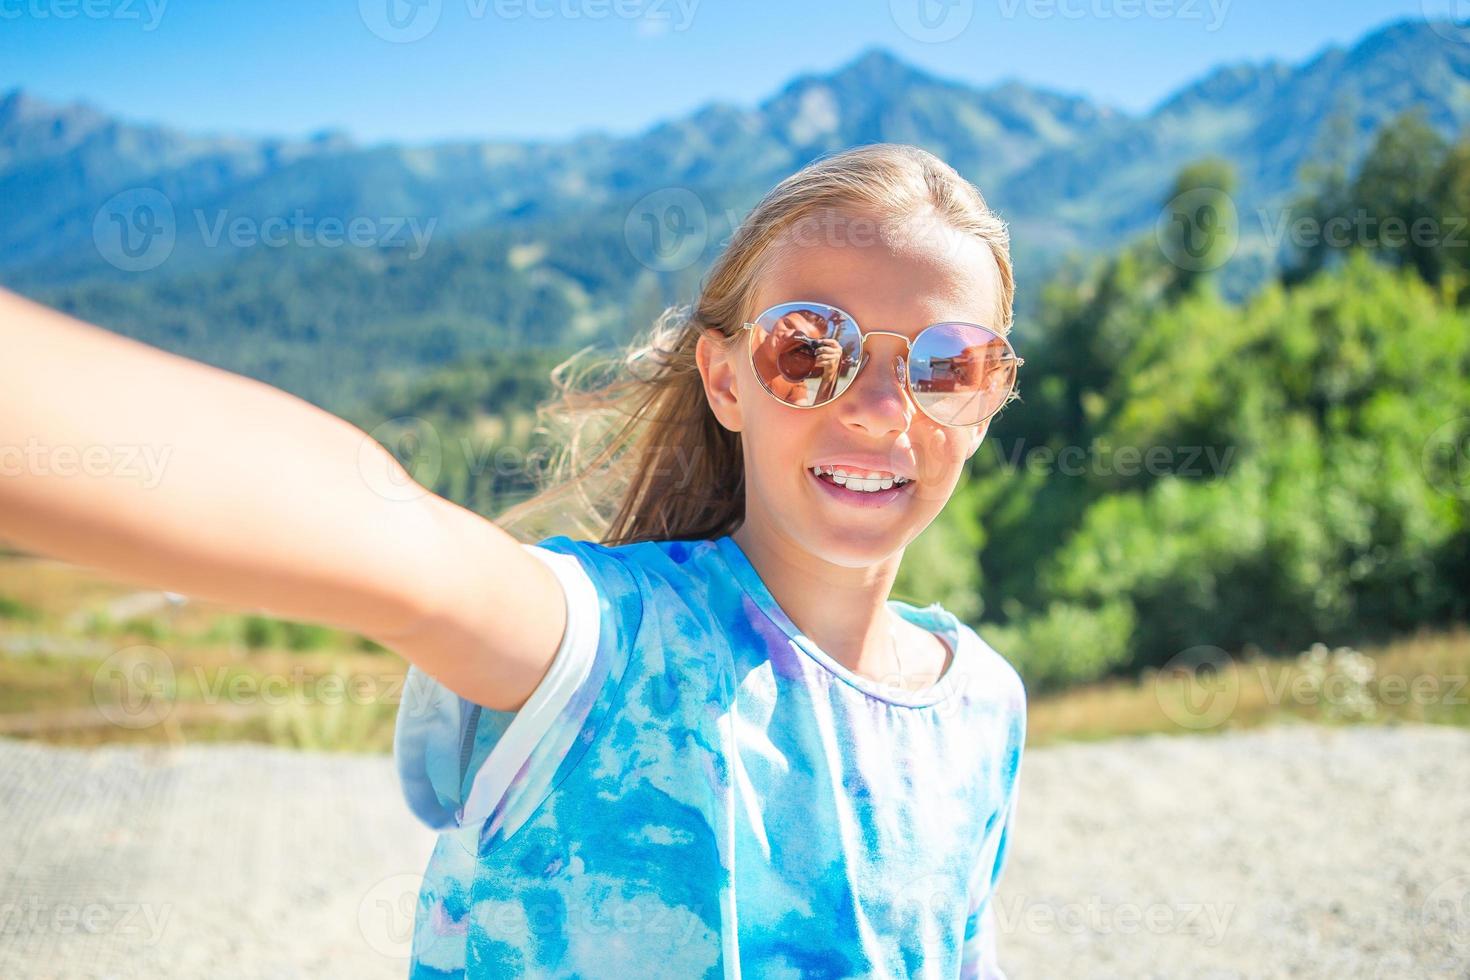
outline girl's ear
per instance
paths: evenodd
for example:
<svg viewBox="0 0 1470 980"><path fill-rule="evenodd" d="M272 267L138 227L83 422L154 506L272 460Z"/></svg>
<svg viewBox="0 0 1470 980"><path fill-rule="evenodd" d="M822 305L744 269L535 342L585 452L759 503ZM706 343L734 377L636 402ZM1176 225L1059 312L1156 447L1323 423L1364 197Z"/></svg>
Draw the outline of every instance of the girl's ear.
<svg viewBox="0 0 1470 980"><path fill-rule="evenodd" d="M702 331L696 347L696 359L704 384L706 395L712 411L720 423L729 431L741 433L743 424L737 388L736 365L731 354L738 349L738 344L732 344L717 330L708 327Z"/></svg>

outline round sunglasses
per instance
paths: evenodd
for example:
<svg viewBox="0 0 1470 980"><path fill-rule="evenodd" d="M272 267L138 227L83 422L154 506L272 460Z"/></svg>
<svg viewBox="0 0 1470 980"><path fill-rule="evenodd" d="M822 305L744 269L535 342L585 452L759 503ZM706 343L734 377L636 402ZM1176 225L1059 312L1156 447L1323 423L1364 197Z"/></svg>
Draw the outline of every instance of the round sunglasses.
<svg viewBox="0 0 1470 980"><path fill-rule="evenodd" d="M929 325L913 339L888 331L864 331L850 315L828 303L793 301L772 306L741 328L749 331L748 350L753 371L767 392L788 407L819 408L844 394L871 357L863 350L867 339L881 334L900 338L906 344L907 355L895 355L895 371L922 412L939 424L955 427L977 425L995 414L1007 401L1015 385L1017 369L1023 363L1005 337L979 324L949 321Z"/></svg>

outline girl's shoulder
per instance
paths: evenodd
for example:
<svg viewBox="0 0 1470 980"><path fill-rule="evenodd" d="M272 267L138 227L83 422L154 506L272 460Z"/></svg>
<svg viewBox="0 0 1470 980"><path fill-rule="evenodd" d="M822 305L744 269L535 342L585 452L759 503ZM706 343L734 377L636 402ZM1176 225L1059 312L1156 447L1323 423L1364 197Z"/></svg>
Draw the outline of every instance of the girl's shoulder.
<svg viewBox="0 0 1470 980"><path fill-rule="evenodd" d="M609 626L617 628L617 635L632 644L645 617L669 618L681 610L707 611L724 605L733 584L714 540L651 540L613 545L559 535L526 546L575 557L592 589L604 605L615 607Z"/></svg>
<svg viewBox="0 0 1470 980"><path fill-rule="evenodd" d="M1026 702L1026 692L1023 679L1012 661L997 650L973 628L961 621L959 625L974 653L975 669L981 671L990 684L1020 711L1024 713Z"/></svg>
<svg viewBox="0 0 1470 980"><path fill-rule="evenodd" d="M992 705L998 702L1004 707L1023 714L1025 710L1026 694L1023 678L1012 662L985 639L976 629L938 602L920 606L893 599L890 604L907 620L942 637L955 648L954 683L968 700L985 702Z"/></svg>
<svg viewBox="0 0 1470 980"><path fill-rule="evenodd" d="M972 659L977 682L973 688L977 700L986 706L985 712L1004 732L1010 755L1018 761L1026 739L1027 723L1027 695L1023 679L1015 666L972 628L962 624L970 650L975 654Z"/></svg>
<svg viewBox="0 0 1470 980"><path fill-rule="evenodd" d="M687 579L708 577L719 574L712 568L719 556L718 541L711 539L649 540L611 545L561 534L535 543L535 547L577 556L593 572L615 567L631 575L679 586L688 584Z"/></svg>

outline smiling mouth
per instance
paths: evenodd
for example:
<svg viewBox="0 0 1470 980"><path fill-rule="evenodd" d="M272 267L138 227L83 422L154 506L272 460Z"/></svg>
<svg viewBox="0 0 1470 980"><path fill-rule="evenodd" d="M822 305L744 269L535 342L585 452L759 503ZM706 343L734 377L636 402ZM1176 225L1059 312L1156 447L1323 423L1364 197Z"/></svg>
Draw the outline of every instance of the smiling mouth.
<svg viewBox="0 0 1470 980"><path fill-rule="evenodd" d="M855 492L880 492L896 487L900 488L913 481L908 478L898 476L888 477L864 477L846 474L828 467L814 467L809 470L818 478L833 485L841 486Z"/></svg>
<svg viewBox="0 0 1470 980"><path fill-rule="evenodd" d="M882 506L911 492L914 481L902 478L866 479L835 476L824 468L807 468L807 475L821 485L824 493L840 501L860 506Z"/></svg>

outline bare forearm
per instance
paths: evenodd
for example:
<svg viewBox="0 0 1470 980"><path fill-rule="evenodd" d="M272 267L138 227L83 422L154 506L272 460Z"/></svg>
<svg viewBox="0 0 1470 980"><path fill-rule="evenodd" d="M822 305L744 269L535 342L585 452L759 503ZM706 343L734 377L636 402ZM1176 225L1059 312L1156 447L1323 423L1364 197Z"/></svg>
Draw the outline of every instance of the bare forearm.
<svg viewBox="0 0 1470 980"><path fill-rule="evenodd" d="M425 541L439 530L426 496L379 445L351 424L276 388L109 333L0 290L0 537L23 548L107 571L121 579L381 635L401 630L423 613L396 588L408 566L423 559Z"/></svg>

